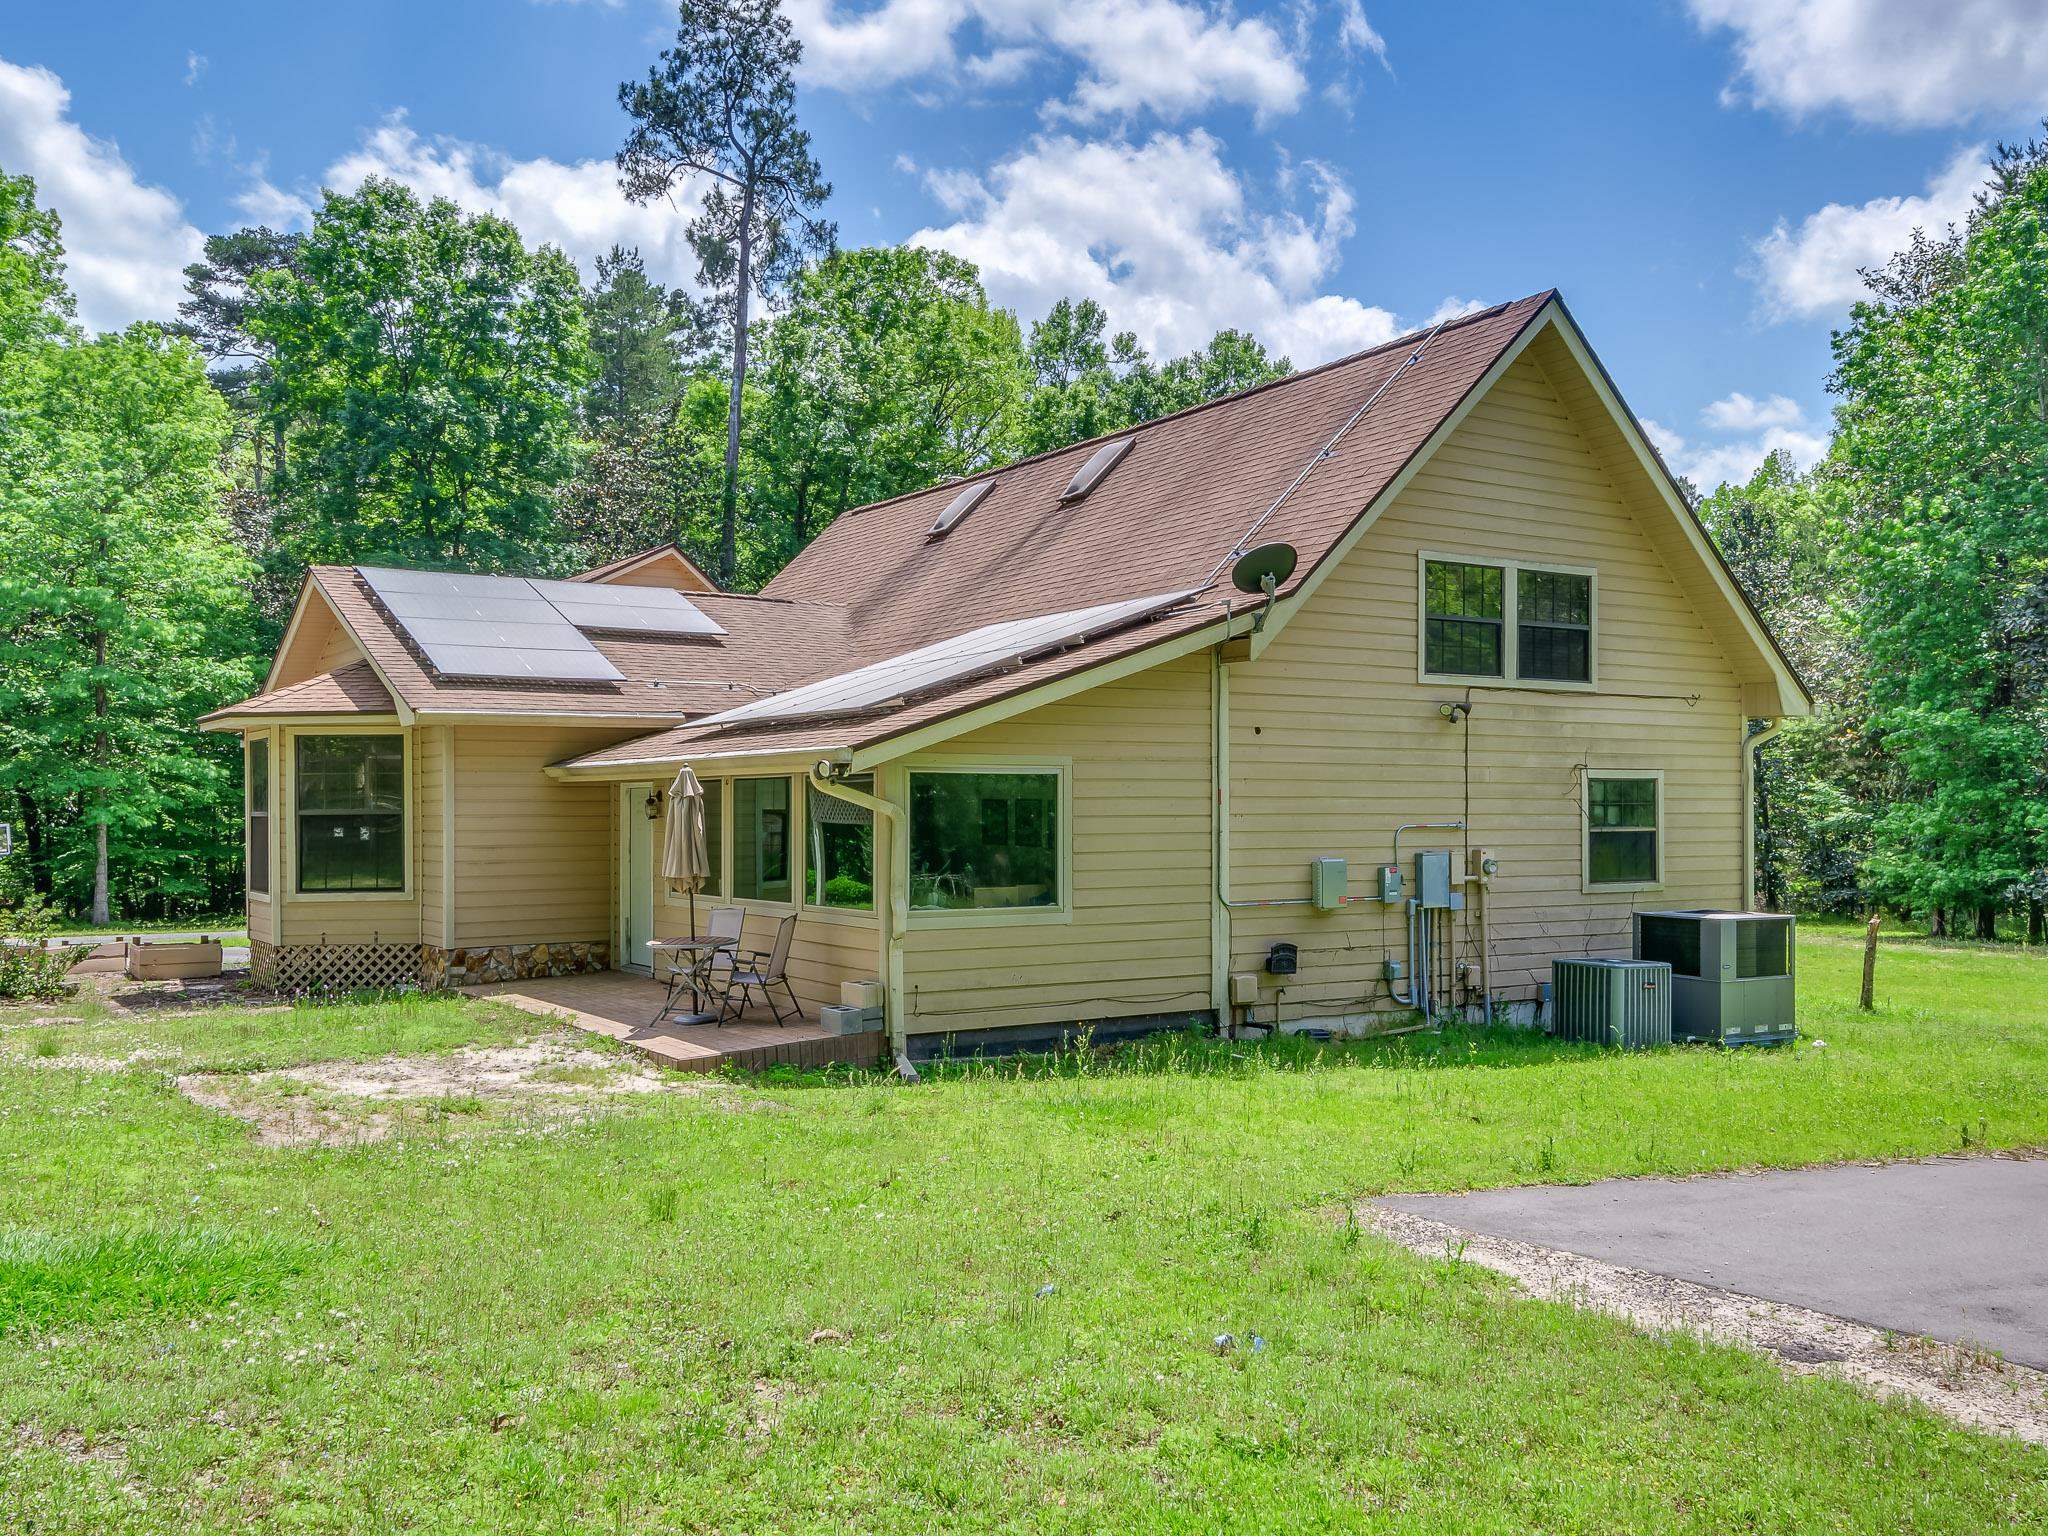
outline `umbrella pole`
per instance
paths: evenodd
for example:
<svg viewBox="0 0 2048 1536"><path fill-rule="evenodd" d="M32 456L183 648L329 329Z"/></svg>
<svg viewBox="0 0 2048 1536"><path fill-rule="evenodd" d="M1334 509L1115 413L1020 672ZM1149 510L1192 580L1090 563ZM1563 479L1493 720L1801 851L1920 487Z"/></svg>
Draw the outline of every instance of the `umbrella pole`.
<svg viewBox="0 0 2048 1536"><path fill-rule="evenodd" d="M690 936L694 939L699 936L695 914L695 889L693 885L688 894L688 904ZM694 1013L704 1013L702 996L697 984L698 974L693 966L692 1000Z"/></svg>

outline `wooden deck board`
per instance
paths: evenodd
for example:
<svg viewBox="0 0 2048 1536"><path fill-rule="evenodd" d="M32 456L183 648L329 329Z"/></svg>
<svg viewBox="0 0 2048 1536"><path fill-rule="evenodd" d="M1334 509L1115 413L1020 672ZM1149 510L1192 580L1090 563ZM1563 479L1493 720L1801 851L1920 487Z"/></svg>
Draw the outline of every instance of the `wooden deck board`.
<svg viewBox="0 0 2048 1536"><path fill-rule="evenodd" d="M806 1067L840 1063L874 1065L881 1057L881 1034L835 1035L820 1029L813 1020L777 1026L758 1006L728 1025L648 1025L667 992L663 985L648 978L617 972L485 984L461 989L467 994L491 999L619 1041L662 1065L684 1071L709 1072L731 1067L754 1072L778 1064Z"/></svg>

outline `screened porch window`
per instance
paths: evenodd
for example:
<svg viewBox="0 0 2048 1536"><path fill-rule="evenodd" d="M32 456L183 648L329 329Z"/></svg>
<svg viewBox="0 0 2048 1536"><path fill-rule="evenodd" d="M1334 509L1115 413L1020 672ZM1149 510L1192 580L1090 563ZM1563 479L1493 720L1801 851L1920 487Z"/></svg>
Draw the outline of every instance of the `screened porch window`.
<svg viewBox="0 0 2048 1536"><path fill-rule="evenodd" d="M910 776L910 903L913 909L970 910L1058 907L1060 903L1060 776L1056 770L1024 772L913 771Z"/></svg>
<svg viewBox="0 0 2048 1536"><path fill-rule="evenodd" d="M266 737L248 741L246 778L247 800L245 829L247 888L251 893L268 894L270 890L269 852L270 804L270 742Z"/></svg>
<svg viewBox="0 0 2048 1536"><path fill-rule="evenodd" d="M402 891L406 884L406 840L404 820L404 745L401 735L349 735L296 737L295 786L298 861L297 888L302 892Z"/></svg>
<svg viewBox="0 0 2048 1536"><path fill-rule="evenodd" d="M873 910L874 832L872 811L822 792L812 785L807 786L807 820L809 829L808 902L815 906L854 910ZM848 777L845 787L872 795L873 776Z"/></svg>
<svg viewBox="0 0 2048 1536"><path fill-rule="evenodd" d="M1660 782L1656 777L1589 774L1586 789L1587 883L1596 886L1654 885L1660 880L1659 840L1661 811Z"/></svg>
<svg viewBox="0 0 2048 1536"><path fill-rule="evenodd" d="M794 899L791 872L791 782L787 777L734 779L733 783L733 898L785 903Z"/></svg>

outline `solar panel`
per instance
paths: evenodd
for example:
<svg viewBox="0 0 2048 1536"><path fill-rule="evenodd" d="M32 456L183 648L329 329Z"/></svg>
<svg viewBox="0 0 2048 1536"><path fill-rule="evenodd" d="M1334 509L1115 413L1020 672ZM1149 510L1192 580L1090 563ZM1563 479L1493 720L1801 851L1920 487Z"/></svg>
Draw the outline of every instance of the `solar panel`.
<svg viewBox="0 0 2048 1536"><path fill-rule="evenodd" d="M967 487L958 493L942 511L932 527L929 537L935 538L946 533L968 515L995 487L995 480L987 480Z"/></svg>
<svg viewBox="0 0 2048 1536"><path fill-rule="evenodd" d="M727 632L680 593L671 589L536 579L526 582L578 629L646 634L717 637Z"/></svg>
<svg viewBox="0 0 2048 1536"><path fill-rule="evenodd" d="M1110 442L1097 449L1074 475L1060 497L1062 504L1075 502L1086 497L1131 449L1135 438L1127 436Z"/></svg>
<svg viewBox="0 0 2048 1536"><path fill-rule="evenodd" d="M984 626L936 644L715 714L695 723L707 725L855 713L945 685L1019 665L1031 657L1088 640L1137 621L1179 603L1199 589L1190 589Z"/></svg>
<svg viewBox="0 0 2048 1536"><path fill-rule="evenodd" d="M576 681L621 681L624 677L557 608L522 578L484 576L358 567L359 574L436 670L447 676L519 680Z"/></svg>

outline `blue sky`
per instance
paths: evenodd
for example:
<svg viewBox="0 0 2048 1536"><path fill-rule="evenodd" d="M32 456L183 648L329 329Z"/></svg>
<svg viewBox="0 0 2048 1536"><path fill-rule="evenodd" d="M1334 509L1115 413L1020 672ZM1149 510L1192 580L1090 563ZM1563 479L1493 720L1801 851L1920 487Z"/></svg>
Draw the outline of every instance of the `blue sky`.
<svg viewBox="0 0 2048 1536"><path fill-rule="evenodd" d="M1187 0L787 0L807 50L800 96L847 244L920 239L978 261L993 296L1030 320L1060 293L1092 294L1159 351L1179 350L1235 324L1305 364L1384 339L1455 307L1558 286L1676 467L1708 483L1743 472L1773 445L1811 458L1826 432L1828 337L1856 291L1854 269L1966 208L1989 142L2034 132L2048 103L2048 0L1654 0L1569 5L1318 0L1237 8ZM297 222L320 187L387 173L513 218L532 240L554 239L584 264L613 241L640 245L663 276L689 281L683 211L624 204L608 163L624 132L616 85L644 71L673 29L661 0L362 0L347 7L6 2L0 36L0 168L31 172L65 220L83 318L99 327L168 313L199 235L254 221Z"/></svg>

